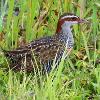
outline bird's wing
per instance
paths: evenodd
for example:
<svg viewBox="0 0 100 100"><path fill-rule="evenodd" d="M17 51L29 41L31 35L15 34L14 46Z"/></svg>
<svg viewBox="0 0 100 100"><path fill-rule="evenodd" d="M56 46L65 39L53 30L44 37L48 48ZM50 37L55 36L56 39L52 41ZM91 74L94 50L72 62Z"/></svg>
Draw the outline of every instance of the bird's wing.
<svg viewBox="0 0 100 100"><path fill-rule="evenodd" d="M59 40L59 38L58 38L54 36L55 37L47 37L32 41L31 43L22 47L17 48L17 49L10 51L3 50L4 54L10 61L10 67L12 68L14 67L16 69L21 69L21 66L24 66L24 62L26 61L25 65L26 65L28 69L26 70L32 70L33 66L34 64L34 66L38 64L39 65L41 64L48 67L45 69L50 70L47 68L52 68L48 65L52 64L52 63L56 56L59 58L61 58L57 55L61 55L61 51L64 49L63 42L62 44ZM36 59L35 60L32 54L35 54L36 58L35 56Z"/></svg>
<svg viewBox="0 0 100 100"><path fill-rule="evenodd" d="M57 51L63 47L61 42L59 42L59 40L55 37L43 37L45 38L38 39L33 41L29 44L22 47L20 47L14 50L10 51L4 51L5 56L9 58L12 57L20 57L28 53L29 54L33 53L30 51L34 51L32 52L34 53L38 56L43 60L45 60L54 59L57 52Z"/></svg>
<svg viewBox="0 0 100 100"><path fill-rule="evenodd" d="M39 55L42 60L43 61L47 61L51 59L54 59L57 53L59 53L59 50L64 49L64 45L58 40L60 39L55 36L51 37L42 38L39 40L34 41L29 44L29 47L31 47L35 54Z"/></svg>

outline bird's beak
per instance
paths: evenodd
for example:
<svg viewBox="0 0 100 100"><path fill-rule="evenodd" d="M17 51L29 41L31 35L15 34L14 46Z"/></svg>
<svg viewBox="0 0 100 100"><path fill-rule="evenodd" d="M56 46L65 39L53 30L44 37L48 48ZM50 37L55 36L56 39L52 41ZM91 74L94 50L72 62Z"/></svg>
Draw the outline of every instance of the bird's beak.
<svg viewBox="0 0 100 100"><path fill-rule="evenodd" d="M81 19L77 22L80 23L88 23L88 21L84 19Z"/></svg>

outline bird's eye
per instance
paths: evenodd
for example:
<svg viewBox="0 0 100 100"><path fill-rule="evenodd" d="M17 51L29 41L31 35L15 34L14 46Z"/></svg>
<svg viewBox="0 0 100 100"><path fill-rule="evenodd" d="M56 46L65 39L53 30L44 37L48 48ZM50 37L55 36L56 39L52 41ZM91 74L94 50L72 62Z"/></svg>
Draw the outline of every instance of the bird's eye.
<svg viewBox="0 0 100 100"><path fill-rule="evenodd" d="M77 18L73 17L71 18L74 20Z"/></svg>
<svg viewBox="0 0 100 100"><path fill-rule="evenodd" d="M76 17L72 17L72 20L75 21L78 19Z"/></svg>

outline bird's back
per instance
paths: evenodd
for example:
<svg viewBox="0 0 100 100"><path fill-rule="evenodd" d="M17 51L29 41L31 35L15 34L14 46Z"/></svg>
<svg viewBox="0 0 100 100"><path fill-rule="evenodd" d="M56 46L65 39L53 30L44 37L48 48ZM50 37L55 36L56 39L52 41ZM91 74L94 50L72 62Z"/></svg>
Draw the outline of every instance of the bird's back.
<svg viewBox="0 0 100 100"><path fill-rule="evenodd" d="M20 47L12 51L4 51L5 56L9 59L10 65L9 64L10 68L11 68L15 70L19 70L24 69L28 71L31 71L38 66L40 66L41 64L42 67L47 66L45 67L50 67L51 66L54 59L58 57L59 59L59 55L60 57L64 48L64 46L62 42L60 41L59 40L60 37L57 35L55 35L51 37L50 36L38 39L33 41L27 45L26 45L22 47ZM46 68L48 69L50 68Z"/></svg>

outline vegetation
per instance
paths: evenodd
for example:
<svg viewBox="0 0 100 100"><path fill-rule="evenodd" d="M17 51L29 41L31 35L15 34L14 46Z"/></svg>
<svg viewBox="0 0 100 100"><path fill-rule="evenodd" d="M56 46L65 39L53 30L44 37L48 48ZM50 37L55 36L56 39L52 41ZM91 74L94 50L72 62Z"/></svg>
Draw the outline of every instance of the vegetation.
<svg viewBox="0 0 100 100"><path fill-rule="evenodd" d="M3 55L1 49L0 52L0 96L1 100L89 100L100 100L100 1L98 0L1 0L0 2L1 6L0 21L0 46L3 48L7 50L11 50L19 46L24 45L30 42L31 40L45 36L54 34L56 29L56 25L59 17L63 12L70 12L74 13L79 16L88 20L90 22L87 24L77 25L73 26L73 30L75 41L75 45L73 50L69 57L66 59L62 58L62 59L59 65L58 69L57 69L53 71L48 75L42 76L44 75L39 75L31 73L19 72L14 72L11 70L6 70L9 66L6 59ZM18 10L19 7L19 13L17 16L16 13Z"/></svg>

